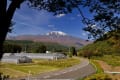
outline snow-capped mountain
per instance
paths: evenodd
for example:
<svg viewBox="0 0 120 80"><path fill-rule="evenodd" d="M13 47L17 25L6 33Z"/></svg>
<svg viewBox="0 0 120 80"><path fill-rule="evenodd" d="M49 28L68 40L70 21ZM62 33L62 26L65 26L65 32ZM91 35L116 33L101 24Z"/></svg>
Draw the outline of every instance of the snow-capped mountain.
<svg viewBox="0 0 120 80"><path fill-rule="evenodd" d="M80 38L77 38L69 35L61 31L53 31L48 33L47 33L44 35L21 35L14 37L10 37L7 39L12 40L28 40L36 42L47 42L58 43L62 45L69 46L73 46L80 47L88 44L92 42L89 42Z"/></svg>
<svg viewBox="0 0 120 80"><path fill-rule="evenodd" d="M52 31L46 34L48 36L54 35L57 36L67 36L67 34L61 31Z"/></svg>

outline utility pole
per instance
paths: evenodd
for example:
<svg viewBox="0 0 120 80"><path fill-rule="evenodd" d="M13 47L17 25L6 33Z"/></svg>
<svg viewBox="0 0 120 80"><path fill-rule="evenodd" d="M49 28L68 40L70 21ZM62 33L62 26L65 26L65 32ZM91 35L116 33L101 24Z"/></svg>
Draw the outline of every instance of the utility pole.
<svg viewBox="0 0 120 80"><path fill-rule="evenodd" d="M25 49L24 50L26 51L24 51L26 54L27 46L28 45L25 45Z"/></svg>

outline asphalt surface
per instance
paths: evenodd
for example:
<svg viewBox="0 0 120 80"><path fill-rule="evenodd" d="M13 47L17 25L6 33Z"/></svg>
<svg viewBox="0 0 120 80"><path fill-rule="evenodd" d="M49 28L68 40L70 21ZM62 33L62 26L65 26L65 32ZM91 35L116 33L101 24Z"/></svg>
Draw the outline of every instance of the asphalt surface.
<svg viewBox="0 0 120 80"><path fill-rule="evenodd" d="M87 59L81 59L81 60L80 64L74 66L61 70L54 71L40 74L39 75L24 77L26 78L16 79L10 79L13 80L73 80L80 79L81 77L81 79L90 75L96 72L96 71L92 65L91 65Z"/></svg>

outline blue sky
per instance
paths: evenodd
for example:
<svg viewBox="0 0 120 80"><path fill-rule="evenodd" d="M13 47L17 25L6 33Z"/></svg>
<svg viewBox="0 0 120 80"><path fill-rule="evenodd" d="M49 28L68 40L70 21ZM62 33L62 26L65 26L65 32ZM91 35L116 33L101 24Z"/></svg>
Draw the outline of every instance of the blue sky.
<svg viewBox="0 0 120 80"><path fill-rule="evenodd" d="M15 23L14 27L13 25L13 29L12 33L9 33L9 35L13 35L14 36L18 35L31 34L35 35L38 34L45 34L51 31L61 31L73 36L79 37L85 39L87 39L87 33L82 30L85 25L82 24L81 20L81 16L80 16L78 11L77 10L73 10L73 12L68 14L62 14L54 16L53 13L50 13L46 11L40 11L35 9L29 8L27 4L23 3L21 6L21 8L16 10L13 20ZM91 16L87 9L83 9L82 7L82 11L83 11L85 16L90 17L91 17Z"/></svg>

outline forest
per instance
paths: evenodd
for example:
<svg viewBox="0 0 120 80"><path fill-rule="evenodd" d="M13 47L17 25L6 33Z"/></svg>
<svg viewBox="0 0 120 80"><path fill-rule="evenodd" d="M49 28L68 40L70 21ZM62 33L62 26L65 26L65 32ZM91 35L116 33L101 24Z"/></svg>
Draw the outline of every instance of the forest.
<svg viewBox="0 0 120 80"><path fill-rule="evenodd" d="M46 51L57 52L67 52L68 48L67 46L64 46L57 43L53 43L45 42L47 43L40 42L36 42L24 40L6 40L4 44L4 52L7 53L18 53L22 52L33 53L45 53Z"/></svg>

